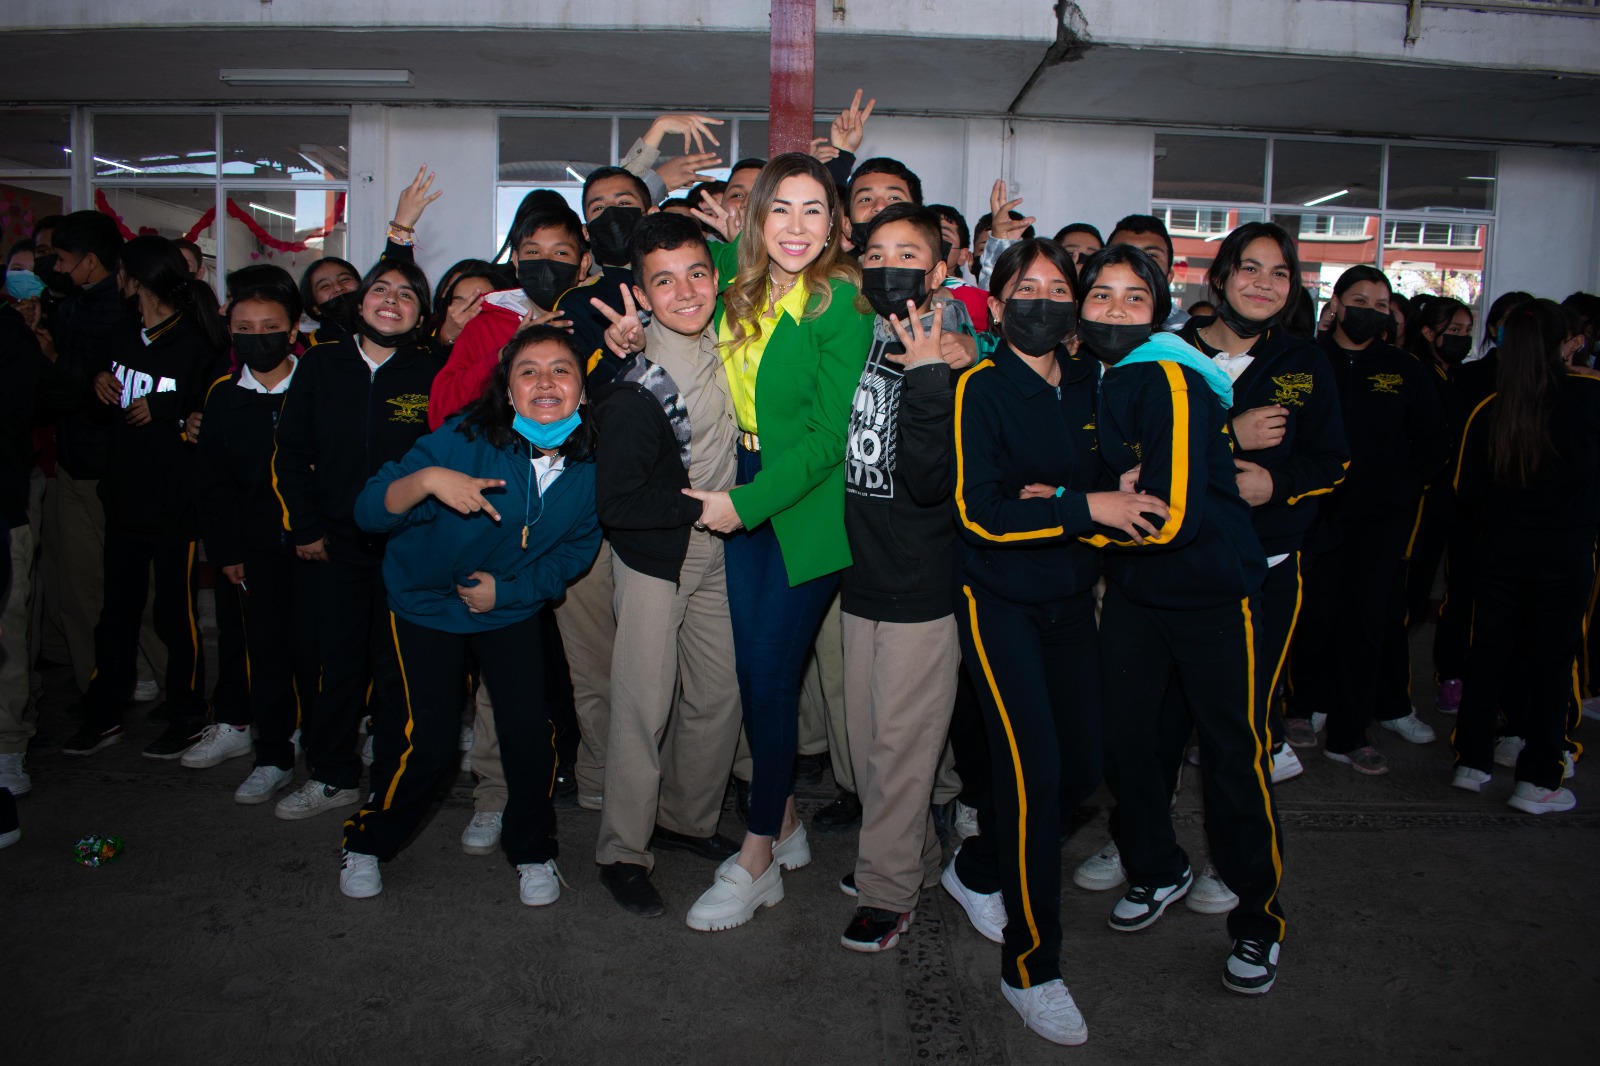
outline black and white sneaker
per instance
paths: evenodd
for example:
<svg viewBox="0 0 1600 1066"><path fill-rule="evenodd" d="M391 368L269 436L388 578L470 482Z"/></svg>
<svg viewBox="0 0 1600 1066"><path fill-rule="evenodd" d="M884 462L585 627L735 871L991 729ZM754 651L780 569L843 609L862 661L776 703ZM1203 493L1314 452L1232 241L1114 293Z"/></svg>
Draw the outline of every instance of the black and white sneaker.
<svg viewBox="0 0 1600 1066"><path fill-rule="evenodd" d="M856 884L854 870L840 877L838 884L840 891L850 897L855 898L859 895Z"/></svg>
<svg viewBox="0 0 1600 1066"><path fill-rule="evenodd" d="M1264 994L1272 988L1275 979L1280 947L1280 943L1261 939L1236 939L1226 960L1223 978L1223 986L1233 992L1246 995Z"/></svg>
<svg viewBox="0 0 1600 1066"><path fill-rule="evenodd" d="M1139 931L1155 923L1169 906L1186 896L1193 882L1192 868L1185 867L1177 883L1162 886L1134 885L1118 900L1108 920L1109 927L1118 931Z"/></svg>
<svg viewBox="0 0 1600 1066"><path fill-rule="evenodd" d="M854 951L870 953L883 951L895 946L901 934L908 929L914 916L914 912L899 913L875 908L858 907L854 916L841 937L841 944L846 948Z"/></svg>
<svg viewBox="0 0 1600 1066"><path fill-rule="evenodd" d="M204 723L197 723L187 719L179 718L172 721L160 735L143 749L142 754L149 759L168 760L179 759L190 749L201 741L205 728Z"/></svg>
<svg viewBox="0 0 1600 1066"><path fill-rule="evenodd" d="M63 754L74 756L86 756L123 741L125 734L124 726L120 725L103 726L92 722L87 722L77 729L62 746Z"/></svg>

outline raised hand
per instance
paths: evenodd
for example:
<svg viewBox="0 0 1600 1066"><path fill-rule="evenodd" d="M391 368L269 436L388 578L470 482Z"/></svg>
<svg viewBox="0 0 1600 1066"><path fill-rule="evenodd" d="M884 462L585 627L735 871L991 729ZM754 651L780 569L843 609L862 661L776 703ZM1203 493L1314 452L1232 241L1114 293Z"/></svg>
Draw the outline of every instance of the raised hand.
<svg viewBox="0 0 1600 1066"><path fill-rule="evenodd" d="M669 159L655 168L655 172L662 180L669 192L688 187L699 182L715 180L714 175L701 172L721 165L722 160L714 153L688 154Z"/></svg>
<svg viewBox="0 0 1600 1066"><path fill-rule="evenodd" d="M831 144L829 138L814 138L810 144L809 154L820 162L827 163L835 159L841 154L841 150Z"/></svg>
<svg viewBox="0 0 1600 1066"><path fill-rule="evenodd" d="M870 99L863 109L861 105L863 92L859 87L855 93L851 105L833 120L830 131L830 141L832 146L843 151L854 153L858 150L863 139L865 126L875 105L875 99Z"/></svg>
<svg viewBox="0 0 1600 1066"><path fill-rule="evenodd" d="M483 494L485 490L505 487L504 479L478 478L442 467L433 467L429 469L426 485L429 493L442 504L464 515L485 512L495 523L502 519L498 512Z"/></svg>
<svg viewBox="0 0 1600 1066"><path fill-rule="evenodd" d="M723 120L694 113L667 113L657 117L649 128L643 140L652 147L659 148L662 139L668 134L679 134L683 136L683 153L689 155L692 147L695 153L706 153L705 142L717 146L721 145L710 127L724 124Z"/></svg>
<svg viewBox="0 0 1600 1066"><path fill-rule="evenodd" d="M570 333L572 329L572 323L565 317L565 312L558 310L553 310L535 315L530 312L524 316L519 328L537 325L550 325L557 328L565 329Z"/></svg>
<svg viewBox="0 0 1600 1066"><path fill-rule="evenodd" d="M430 172L424 163L410 184L401 191L393 221L403 228L413 228L427 206L442 195L442 190L428 193L436 175Z"/></svg>
<svg viewBox="0 0 1600 1066"><path fill-rule="evenodd" d="M604 334L604 341L608 349L619 358L625 359L635 352L644 351L645 343L642 323L629 285L625 283L619 285L625 309L620 313L597 298L591 298L590 302L610 323Z"/></svg>
<svg viewBox="0 0 1600 1066"><path fill-rule="evenodd" d="M943 360L942 339L942 314L934 313L931 326L925 330L913 301L906 300L907 316L905 322L897 315L891 315L888 321L904 349L902 353L886 353L883 357L904 366L931 360Z"/></svg>
<svg viewBox="0 0 1600 1066"><path fill-rule="evenodd" d="M731 211L710 197L701 197L702 209L691 209L691 215L721 235L726 242L732 242L737 236L742 228L742 210L737 207Z"/></svg>
<svg viewBox="0 0 1600 1066"><path fill-rule="evenodd" d="M1007 240L1019 238L1023 232L1037 221L1033 216L1017 219L1010 218L1012 211L1016 210L1024 201L1020 198L1007 200L1007 184L1004 178L996 180L990 195L990 208L992 220L990 233L992 237Z"/></svg>
<svg viewBox="0 0 1600 1066"><path fill-rule="evenodd" d="M457 340L467 324L482 310L484 293L478 293L468 300L458 304L452 304L446 312L445 319L440 328L439 335L442 342L452 344Z"/></svg>

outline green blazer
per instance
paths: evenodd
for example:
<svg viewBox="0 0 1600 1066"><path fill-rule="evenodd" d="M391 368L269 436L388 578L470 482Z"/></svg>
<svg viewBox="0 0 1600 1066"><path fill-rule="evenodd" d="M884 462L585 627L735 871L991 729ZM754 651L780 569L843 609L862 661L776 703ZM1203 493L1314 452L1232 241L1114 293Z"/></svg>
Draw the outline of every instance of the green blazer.
<svg viewBox="0 0 1600 1066"><path fill-rule="evenodd" d="M844 525L844 469L850 408L872 343L872 315L859 312L854 305L859 289L847 282L833 279L831 304L819 317L809 317L821 300L812 295L800 323L783 314L774 324L759 366L755 402L761 447L761 471L753 481L732 490L731 500L747 530L770 520L778 539L791 586L847 568L852 560ZM721 284L730 283L737 273L737 244L713 244L713 252ZM718 323L724 309L719 298Z"/></svg>

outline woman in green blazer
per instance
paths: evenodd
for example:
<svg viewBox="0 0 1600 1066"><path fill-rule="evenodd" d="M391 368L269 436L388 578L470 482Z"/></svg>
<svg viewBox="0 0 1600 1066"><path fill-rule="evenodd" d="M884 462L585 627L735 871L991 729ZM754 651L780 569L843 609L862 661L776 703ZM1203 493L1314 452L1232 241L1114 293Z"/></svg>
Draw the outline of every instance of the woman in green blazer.
<svg viewBox="0 0 1600 1066"><path fill-rule="evenodd" d="M721 865L715 883L688 912L687 924L702 931L733 928L783 898L781 868L795 869L810 862L809 844L794 811L791 781L797 742L797 698L804 661L837 585L837 573L852 563L844 527L844 462L849 411L871 342L873 319L856 308L860 270L843 247L843 212L834 184L821 163L799 152L774 157L758 177L746 206L746 226L739 242L717 247L719 275L728 281L718 330L741 436L737 460L738 486L729 492L683 491L703 501L702 524L729 536L725 549L729 599L746 733L752 755L749 824L741 852Z"/></svg>

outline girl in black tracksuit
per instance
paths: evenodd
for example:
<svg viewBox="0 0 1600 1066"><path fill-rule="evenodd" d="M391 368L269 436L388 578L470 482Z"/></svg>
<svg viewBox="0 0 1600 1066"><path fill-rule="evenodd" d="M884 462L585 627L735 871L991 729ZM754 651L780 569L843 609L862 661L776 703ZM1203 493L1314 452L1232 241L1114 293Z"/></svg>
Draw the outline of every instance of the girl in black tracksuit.
<svg viewBox="0 0 1600 1066"><path fill-rule="evenodd" d="M111 410L107 468L99 489L106 511L105 598L95 636L96 672L86 697L87 715L83 728L66 746L70 754L92 752L107 735L120 734L123 708L134 679L138 632L154 569L154 621L168 652L166 682L170 724L163 735L144 749L150 758L178 758L202 731L206 716L204 669L196 607L197 526L194 499L194 446L184 434L187 416L201 407L205 388L218 364L222 335L211 309L196 302L183 258L172 241L144 235L123 246L120 275L125 296L137 296L144 329L129 329L111 355L111 367L96 378L96 394Z"/></svg>
<svg viewBox="0 0 1600 1066"><path fill-rule="evenodd" d="M1571 810L1577 801L1561 783L1570 766L1565 735L1574 661L1583 638L1583 618L1594 573L1594 530L1600 522L1600 378L1568 370L1559 356L1567 325L1557 304L1538 300L1508 313L1495 394L1478 406L1467 423L1453 484L1474 528L1475 613L1471 652L1454 743L1456 757L1455 786L1476 792L1486 786L1494 766L1497 715L1506 696L1520 689L1524 705L1517 717L1525 742L1516 765L1511 807L1533 814Z"/></svg>
<svg viewBox="0 0 1600 1066"><path fill-rule="evenodd" d="M279 817L304 818L328 807L355 803L361 766L355 743L370 668L376 694L391 690L396 670L391 636L379 625L387 610L381 570L385 537L360 530L354 519L354 501L369 478L386 463L400 459L425 432L428 392L442 362L424 338L428 308L428 280L414 264L379 262L358 289L358 335L313 346L305 355L280 414L272 472L288 535L297 553L296 598L316 620L321 686L302 731L312 782L279 805Z"/></svg>
<svg viewBox="0 0 1600 1066"><path fill-rule="evenodd" d="M241 803L263 803L291 779L295 758L292 734L300 726L301 690L296 683L294 595L294 552L283 526L283 508L271 485L275 430L297 365L292 354L300 312L299 296L288 274L271 267L276 276L263 273L255 283L230 287L229 324L239 368L214 382L207 396L197 457L198 504L207 557L227 584L239 590L248 694L245 706L218 710L216 728L244 729L254 724L254 770L234 797ZM308 700L314 689L314 671L304 692ZM264 332L261 322L286 328Z"/></svg>
<svg viewBox="0 0 1600 1066"><path fill-rule="evenodd" d="M1223 970L1225 987L1253 995L1272 988L1285 922L1277 895L1281 871L1281 842L1270 784L1271 769L1264 700L1258 693L1254 627L1266 562L1239 488L1226 424L1232 389L1226 373L1184 341L1150 329L1169 312L1166 280L1150 260L1132 247L1116 245L1099 252L1084 266L1082 342L1104 363L1097 423L1101 458L1120 480L1136 470L1137 486L1165 502L1167 512L1143 538L1107 529L1090 540L1105 550L1106 587L1100 630L1106 722L1106 781L1118 803L1112 828L1131 887L1113 909L1108 923L1119 932L1144 929L1190 889L1193 873L1173 831L1167 773L1156 733L1169 685L1179 684L1199 732L1206 829L1217 871L1240 900L1227 918L1234 945Z"/></svg>

